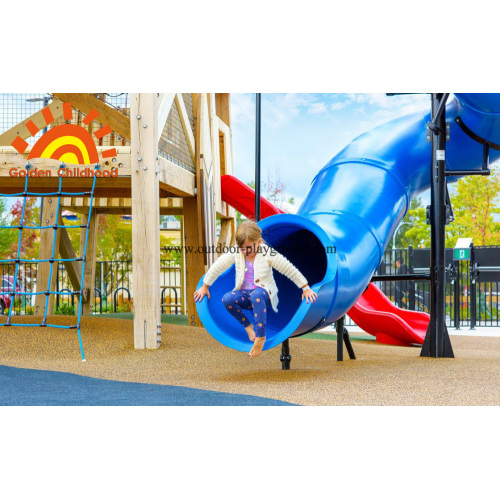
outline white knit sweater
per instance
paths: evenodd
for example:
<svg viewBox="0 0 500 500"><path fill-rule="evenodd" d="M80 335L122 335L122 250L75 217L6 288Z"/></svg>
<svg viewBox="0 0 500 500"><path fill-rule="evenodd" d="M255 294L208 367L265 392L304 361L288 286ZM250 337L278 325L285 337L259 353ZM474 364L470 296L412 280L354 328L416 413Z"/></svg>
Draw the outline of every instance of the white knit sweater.
<svg viewBox="0 0 500 500"><path fill-rule="evenodd" d="M272 267L290 279L300 288L307 284L307 280L295 266L285 257L275 250L265 244L261 244L261 249L256 255L254 263L254 283L258 286L265 288L268 292L274 312L278 312L278 290L273 276ZM221 255L210 268L203 279L203 283L209 286L226 270L233 264L235 264L235 286L234 290L240 289L244 281L245 258L244 254L240 252L238 246L230 247L230 252Z"/></svg>

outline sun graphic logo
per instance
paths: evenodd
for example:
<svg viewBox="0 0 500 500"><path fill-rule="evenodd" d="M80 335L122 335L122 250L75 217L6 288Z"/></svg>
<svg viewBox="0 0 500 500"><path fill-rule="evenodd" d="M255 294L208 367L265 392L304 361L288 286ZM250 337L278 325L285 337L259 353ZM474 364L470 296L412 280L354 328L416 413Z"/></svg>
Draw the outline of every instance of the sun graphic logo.
<svg viewBox="0 0 500 500"><path fill-rule="evenodd" d="M88 165L99 163L99 154L92 135L83 127L73 124L62 124L51 129L41 136L29 153L28 160L38 158L47 158L60 161L67 164ZM25 140L18 136L10 144L21 154L25 152L29 145ZM95 138L100 139L112 133L110 126L106 125L94 132ZM68 102L63 104L63 114L66 121L73 120L72 105ZM83 124L89 126L100 114L93 109L83 120ZM51 110L47 106L42 112L46 125L50 125L54 120ZM26 127L33 138L40 130L31 119L26 123ZM103 159L117 156L116 147L100 152Z"/></svg>

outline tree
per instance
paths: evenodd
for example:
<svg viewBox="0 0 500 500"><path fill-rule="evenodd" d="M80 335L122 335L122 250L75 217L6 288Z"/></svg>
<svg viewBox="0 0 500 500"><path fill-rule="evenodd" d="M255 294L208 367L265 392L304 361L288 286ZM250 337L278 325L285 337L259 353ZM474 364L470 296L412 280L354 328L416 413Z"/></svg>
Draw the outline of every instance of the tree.
<svg viewBox="0 0 500 500"><path fill-rule="evenodd" d="M99 214L98 229L97 260L132 260L132 228L131 224L127 223L122 220L120 215Z"/></svg>
<svg viewBox="0 0 500 500"><path fill-rule="evenodd" d="M430 247L430 227L426 222L426 207L423 206L421 198L418 197L411 200L409 209L401 224L396 236L396 248L406 248L411 244L414 248L418 248L422 246L426 247Z"/></svg>
<svg viewBox="0 0 500 500"><path fill-rule="evenodd" d="M463 237L471 237L476 246L491 245L500 245L500 222L495 221L495 215L499 213L500 173L500 167L491 166L492 174L486 177L482 176L467 176L458 181L456 194L451 197L452 204L455 216L455 221L447 227L447 235L446 242L448 247L454 247L458 238Z"/></svg>
<svg viewBox="0 0 500 500"><path fill-rule="evenodd" d="M283 181L280 174L280 170L276 168L273 176L268 171L267 177L267 181L264 186L266 191L265 197L272 203L279 208L283 209L283 203L286 202L286 191L288 184L287 182Z"/></svg>
<svg viewBox="0 0 500 500"><path fill-rule="evenodd" d="M35 244L39 241L40 234L40 230L30 229L29 226L40 226L40 208L36 205L37 197L27 197L23 215L23 209L24 199L18 199L13 205L11 209L11 226L19 226L22 218L23 225L20 254L20 257L24 259L31 259L38 258L38 245ZM6 252L8 258L16 258L18 253L19 235L15 234L14 238ZM16 232L10 228L5 231Z"/></svg>
<svg viewBox="0 0 500 500"><path fill-rule="evenodd" d="M18 236L18 232L14 229L0 229L0 258L5 259L9 258L12 248L11 248L14 243L17 242ZM11 226L11 218L8 213L6 205L6 202L4 198L0 198L0 226Z"/></svg>
<svg viewBox="0 0 500 500"><path fill-rule="evenodd" d="M284 204L288 202L293 205L295 201L293 196L287 199L287 194L286 190L288 185L289 184L281 179L280 170L276 167L274 175L267 173L267 181L262 183L261 195L278 208L285 210ZM236 222L238 226L243 221L242 214L236 211ZM255 180L245 183L250 187L255 190Z"/></svg>

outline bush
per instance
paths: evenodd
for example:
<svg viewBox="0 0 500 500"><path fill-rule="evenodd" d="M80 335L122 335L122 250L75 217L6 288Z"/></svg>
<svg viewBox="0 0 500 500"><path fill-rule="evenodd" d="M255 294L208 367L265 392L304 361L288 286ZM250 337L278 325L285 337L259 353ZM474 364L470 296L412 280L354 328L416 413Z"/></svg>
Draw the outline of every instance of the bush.
<svg viewBox="0 0 500 500"><path fill-rule="evenodd" d="M125 302L123 303L117 307L117 312L122 313L126 313L131 312L132 309L131 306L130 302Z"/></svg>
<svg viewBox="0 0 500 500"><path fill-rule="evenodd" d="M68 303L64 302L60 304L59 308L56 309L55 314L58 315L75 315L75 307Z"/></svg>

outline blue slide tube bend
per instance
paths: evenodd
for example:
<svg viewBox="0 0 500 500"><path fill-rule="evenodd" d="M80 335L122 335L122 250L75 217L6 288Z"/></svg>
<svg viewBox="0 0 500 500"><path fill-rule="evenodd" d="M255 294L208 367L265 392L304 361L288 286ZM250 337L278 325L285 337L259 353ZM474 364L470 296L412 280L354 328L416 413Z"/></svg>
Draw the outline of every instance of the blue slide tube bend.
<svg viewBox="0 0 500 500"><path fill-rule="evenodd" d="M305 275L318 297L314 304L301 302L301 292L296 285L278 272L274 272L279 297L278 312L270 311L268 315L267 334L264 350L275 347L288 338L331 324L348 311L363 293L382 260L385 249L392 235L408 210L411 199L431 187L431 144L427 142L426 125L430 120L430 114L417 113L398 118L361 135L335 156L314 178L307 194L297 213L273 215L259 222L265 241L286 256ZM448 170L478 170L482 167L483 147L462 131L455 120L460 117L464 124L477 135L493 143L500 144L500 94L456 94L447 107L446 116L451 125L451 141L447 144L446 165ZM223 294L235 287L235 271L233 266L216 280L210 288L211 299L205 298L197 304L198 313L204 326L213 337L226 346L241 351L247 351L252 347L245 330L225 309L221 301ZM490 161L500 158L500 151L490 150ZM448 177L449 182L455 181L456 177Z"/></svg>

